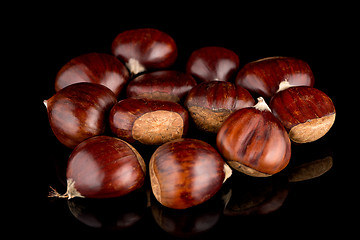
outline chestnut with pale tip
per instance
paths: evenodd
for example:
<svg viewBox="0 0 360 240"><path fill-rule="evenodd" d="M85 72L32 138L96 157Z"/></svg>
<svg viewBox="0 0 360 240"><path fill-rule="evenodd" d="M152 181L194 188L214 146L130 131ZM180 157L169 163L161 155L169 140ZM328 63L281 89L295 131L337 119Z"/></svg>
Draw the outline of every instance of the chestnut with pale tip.
<svg viewBox="0 0 360 240"><path fill-rule="evenodd" d="M77 197L84 198L111 198L125 195L141 187L144 183L146 171L146 166L144 160L134 147L122 140L113 137L105 136L97 136L86 140L81 143L74 149L69 158L66 172L67 184L67 190L65 194L61 195L54 189L50 192L49 197L67 198L69 199Z"/></svg>
<svg viewBox="0 0 360 240"><path fill-rule="evenodd" d="M87 139L94 136L104 134L107 121L107 115L111 108L116 102L116 97L110 89L102 85L92 83L82 82L70 85L64 88L59 91L49 99L44 101L46 107L51 128L55 136L61 143L70 148L75 148L78 144Z"/></svg>
<svg viewBox="0 0 360 240"><path fill-rule="evenodd" d="M187 96L184 104L198 128L206 132L217 133L222 124L231 113L242 108L253 106L255 103L254 99L248 91L242 87L236 86L233 83L220 81L213 81L209 82L205 82L201 83L192 89Z"/></svg>
<svg viewBox="0 0 360 240"><path fill-rule="evenodd" d="M316 141L325 135L331 128L334 124L336 113L334 105L331 99L323 92L315 88L300 86L293 86L288 82L284 80L279 90L272 98L269 105L273 113L281 122L289 133L289 136L292 141L299 143L306 143Z"/></svg>
<svg viewBox="0 0 360 240"><path fill-rule="evenodd" d="M272 114L270 109L262 97L258 97L258 103L253 107L245 108L238 110L228 117L221 127L217 135L216 144L219 151L226 160L229 165L235 169L248 175L258 177L266 177L278 173L288 165L291 155L291 145L289 137L285 129L277 118Z"/></svg>
<svg viewBox="0 0 360 240"><path fill-rule="evenodd" d="M175 139L184 137L186 135L188 128L188 114L185 108L179 104L174 102L139 98L127 98L114 105L110 112L109 118L111 131L118 137L130 143L139 142L146 145L160 145L164 143Z"/></svg>
<svg viewBox="0 0 360 240"><path fill-rule="evenodd" d="M133 75L149 70L162 69L167 68L174 64L174 63L177 58L177 47L175 42L171 36L159 30L150 28L143 28L139 29L129 30L119 33L112 42L112 53L118 58L123 61Z"/></svg>
<svg viewBox="0 0 360 240"><path fill-rule="evenodd" d="M163 205L170 208L179 209L186 209L200 204L208 200L217 193L226 179L231 176L232 172L230 168L224 161L218 152L209 144L203 141L195 139L184 138L168 142L158 147L151 157L149 165L149 171L152 191L156 199Z"/></svg>

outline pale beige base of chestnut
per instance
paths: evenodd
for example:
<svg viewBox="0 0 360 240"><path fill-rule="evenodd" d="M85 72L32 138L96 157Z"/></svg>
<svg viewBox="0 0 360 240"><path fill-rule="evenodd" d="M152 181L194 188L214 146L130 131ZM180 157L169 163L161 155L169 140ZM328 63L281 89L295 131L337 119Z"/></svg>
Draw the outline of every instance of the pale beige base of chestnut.
<svg viewBox="0 0 360 240"><path fill-rule="evenodd" d="M189 110L190 114L195 123L198 128L204 131L208 132L217 133L223 123L232 112L228 110L223 110L213 111L209 109L201 107L195 106L193 106L189 108Z"/></svg>
<svg viewBox="0 0 360 240"><path fill-rule="evenodd" d="M227 161L228 164L232 167L238 171L248 175L250 176L257 177L268 177L272 175L264 173L263 173L251 168L244 165L236 161Z"/></svg>
<svg viewBox="0 0 360 240"><path fill-rule="evenodd" d="M329 131L333 124L335 120L335 116L336 114L335 113L330 115L315 119L310 120L304 123L294 126L289 132L289 136L292 141L298 143L306 143L315 141L322 137Z"/></svg>

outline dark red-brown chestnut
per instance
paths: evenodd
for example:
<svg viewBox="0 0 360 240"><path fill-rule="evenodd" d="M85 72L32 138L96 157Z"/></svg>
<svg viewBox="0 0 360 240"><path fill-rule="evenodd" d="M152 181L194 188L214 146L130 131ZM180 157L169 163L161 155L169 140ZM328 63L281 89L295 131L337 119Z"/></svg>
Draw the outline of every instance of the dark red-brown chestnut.
<svg viewBox="0 0 360 240"><path fill-rule="evenodd" d="M61 195L54 190L49 196L66 198L70 199L75 197L96 198L107 198L118 197L129 193L141 187L144 183L146 171L146 166L143 159L134 147L122 140L113 137L105 136L95 136L84 141L75 148L69 157L66 174L67 182L67 190L65 194Z"/></svg>
<svg viewBox="0 0 360 240"><path fill-rule="evenodd" d="M231 174L231 170L226 164L218 152L209 144L200 140L194 139L178 139L166 143L157 148L150 160L149 169L152 191L157 200L163 205L170 208L179 209L184 209L198 205L208 200L218 192L224 182Z"/></svg>
<svg viewBox="0 0 360 240"><path fill-rule="evenodd" d="M239 58L236 53L228 49L222 47L214 46L210 46L208 47L204 47L193 51L188 60L186 66L186 72L194 76L197 80L202 81L229 81L238 69L239 67Z"/></svg>
<svg viewBox="0 0 360 240"><path fill-rule="evenodd" d="M197 83L194 78L190 75L179 71L171 70L161 70L158 71L147 73L142 74L133 79L128 85L126 91L127 97L147 98L161 100L171 101L176 102L180 102Z"/></svg>
<svg viewBox="0 0 360 240"><path fill-rule="evenodd" d="M115 57L111 55L103 53L89 53L74 58L64 65L57 74L55 81L55 90L58 91L63 88L69 85L80 82L88 82L100 84L105 86L112 90L117 97L129 79L129 73L126 67Z"/></svg>
<svg viewBox="0 0 360 240"><path fill-rule="evenodd" d="M49 99L44 101L47 109L50 125L55 136L61 143L70 148L74 148L81 142L91 137L104 133L107 120L107 113L116 102L116 98L113 92L108 88L103 85L83 82L84 83L77 83L67 86L59 91Z"/></svg>
<svg viewBox="0 0 360 240"><path fill-rule="evenodd" d="M150 28L129 30L122 32L116 36L112 43L112 53L122 61L124 62L132 74L136 74L147 70L162 69L170 67L175 61L177 57L177 47L175 41L167 34L159 30Z"/></svg>
<svg viewBox="0 0 360 240"><path fill-rule="evenodd" d="M111 131L118 137L130 143L139 142L148 145L159 145L172 140L185 136L188 128L188 112L179 104L174 102L158 100L135 98L127 98L114 105L110 112L110 116L109 118Z"/></svg>
<svg viewBox="0 0 360 240"><path fill-rule="evenodd" d="M334 105L331 99L323 92L315 88L302 86L298 87L291 87L277 93L273 96L269 104L270 107L273 113L281 122L289 133L289 136L292 141L299 143L305 143L314 141L320 138L326 134L334 124L336 113Z"/></svg>
<svg viewBox="0 0 360 240"><path fill-rule="evenodd" d="M184 104L188 110L197 127L202 130L208 132L217 133L221 125L230 114L239 109L252 106L256 103L250 93L246 89L234 85L233 83L220 81L212 81L210 82L205 82L201 83L192 89L187 96Z"/></svg>
<svg viewBox="0 0 360 240"><path fill-rule="evenodd" d="M238 110L228 117L223 124L218 132L216 142L218 150L227 161L228 164L237 170L251 176L262 177L270 176L282 170L288 165L291 154L291 145L289 137L285 129L280 122L272 113L262 97L258 97L258 103L253 107L245 108Z"/></svg>
<svg viewBox="0 0 360 240"><path fill-rule="evenodd" d="M290 57L270 57L268 58L260 59L256 61L246 64L238 73L235 80L235 84L243 87L247 89L251 92L259 95L265 98L269 98L275 94L279 88L279 84L286 79L292 86L314 86L314 77L312 71L309 66L305 61Z"/></svg>

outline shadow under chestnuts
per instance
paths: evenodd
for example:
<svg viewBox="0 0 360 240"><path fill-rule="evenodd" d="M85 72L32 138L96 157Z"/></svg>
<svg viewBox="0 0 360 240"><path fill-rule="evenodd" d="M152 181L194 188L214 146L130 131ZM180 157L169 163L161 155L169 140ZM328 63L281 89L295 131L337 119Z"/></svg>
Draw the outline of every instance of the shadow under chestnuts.
<svg viewBox="0 0 360 240"><path fill-rule="evenodd" d="M45 102L50 126L56 138L64 145L73 150L69 157L66 171L67 189L65 195L53 190L50 197L67 198L115 198L123 196L143 187L147 178L155 200L164 207L174 209L185 209L201 205L217 194L234 171L255 177L269 177L276 175L288 166L292 156L291 142L302 143L312 142L324 136L333 126L336 113L334 105L329 96L314 87L314 76L310 67L305 61L290 57L271 57L245 64L243 68L239 70L239 57L231 50L216 46L206 47L193 51L182 71L170 69L177 59L177 47L173 38L157 29L146 28L125 31L116 36L112 43L112 54L90 53L72 59L61 68L55 79L56 93ZM255 190L247 194L236 192L240 200L232 200L224 213L231 215L247 215L254 212L265 213L274 211L281 206L288 193L286 181L268 183L271 189L266 201L275 201L277 205L271 209L267 204L246 208L246 195L253 196L268 191L268 187L259 187L257 181ZM333 162L326 159L310 165L301 166L289 175L291 182L307 178L303 172L321 166L327 170L331 168ZM68 205L79 219L83 218L75 203ZM156 221L166 216L153 206ZM208 137L198 137L203 134Z"/></svg>

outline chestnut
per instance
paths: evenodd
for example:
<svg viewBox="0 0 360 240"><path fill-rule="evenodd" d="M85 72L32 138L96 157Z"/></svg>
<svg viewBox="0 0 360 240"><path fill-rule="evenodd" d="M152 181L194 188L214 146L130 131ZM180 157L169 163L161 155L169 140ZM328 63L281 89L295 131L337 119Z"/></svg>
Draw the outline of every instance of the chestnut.
<svg viewBox="0 0 360 240"><path fill-rule="evenodd" d="M177 47L175 41L167 34L159 30L151 28L144 28L140 29L129 30L122 32L116 36L112 43L112 53L122 61L124 62L132 74L135 75L146 70L162 69L170 67L174 63L177 58Z"/></svg>
<svg viewBox="0 0 360 240"><path fill-rule="evenodd" d="M203 82L192 89L187 96L184 104L188 110L197 127L202 130L208 132L217 133L220 127L227 117L233 112L239 109L252 106L256 103L250 93L245 89L241 87L236 87L232 82L212 81L210 82Z"/></svg>
<svg viewBox="0 0 360 240"><path fill-rule="evenodd" d="M273 96L269 104L270 107L273 113L281 122L289 133L289 136L292 141L299 143L303 143L312 142L324 136L331 128L335 120L336 111L332 100L323 92L315 88L309 87L302 86L298 87L291 87L277 93Z"/></svg>
<svg viewBox="0 0 360 240"><path fill-rule="evenodd" d="M183 137L187 133L188 125L188 113L181 105L174 102L137 98L127 98L114 105L110 112L110 116L109 118L111 131L118 137L130 143L139 142L148 145L159 145L168 141Z"/></svg>
<svg viewBox="0 0 360 240"><path fill-rule="evenodd" d="M251 176L262 177L267 177L279 172L287 166L289 162L291 154L291 145L289 137L285 129L280 122L272 113L262 97L258 97L258 102L254 107L244 108L235 112L227 118L221 127L217 135L216 141L217 147L219 151L227 161L229 165L239 171Z"/></svg>
<svg viewBox="0 0 360 240"><path fill-rule="evenodd" d="M70 148L74 148L81 142L91 137L104 133L107 120L107 113L116 102L116 98L113 92L108 88L102 85L83 82L70 85L64 88L59 91L49 99L44 101L44 103L47 109L50 125L55 136L61 143Z"/></svg>
<svg viewBox="0 0 360 240"><path fill-rule="evenodd" d="M219 153L209 144L201 140L184 138L171 141L164 144L157 148L150 159L149 170L152 190L155 197L161 204L167 207L177 209L184 209L198 205L208 200L219 191L223 183L231 174L231 170L223 160Z"/></svg>
<svg viewBox="0 0 360 240"><path fill-rule="evenodd" d="M312 87L314 84L314 77L312 71L309 66L305 61L291 57L268 57L251 62L245 65L238 73L235 80L235 84L243 87L247 89L252 93L257 94L265 98L270 98L279 90L279 84L286 79L292 86L308 86Z"/></svg>
<svg viewBox="0 0 360 240"><path fill-rule="evenodd" d="M229 81L237 71L239 67L239 58L236 53L231 50L222 47L214 46L208 46L196 50L192 52L187 62L186 67L186 72L194 76L198 80L202 82L205 81Z"/></svg>
<svg viewBox="0 0 360 240"><path fill-rule="evenodd" d="M161 70L158 71L147 73L142 74L133 79L128 85L126 91L127 97L147 98L161 100L163 100L177 102L181 102L191 89L197 84L194 78L190 75L179 71L171 70Z"/></svg>
<svg viewBox="0 0 360 240"><path fill-rule="evenodd" d="M49 196L52 197L58 197L71 199L75 197L94 198L109 198L122 196L140 188L143 184L145 179L146 167L143 159L134 147L122 140L113 137L105 136L97 136L88 139L79 144L73 151L69 157L66 174L67 182L67 190L65 194L61 195L54 190Z"/></svg>
<svg viewBox="0 0 360 240"><path fill-rule="evenodd" d="M129 73L127 69L120 60L113 56L108 54L102 53L89 53L74 58L64 65L57 74L55 81L55 90L58 91L63 88L69 85L80 82L89 82L94 83L101 84L107 87L114 92L117 97L129 79Z"/></svg>

